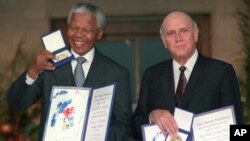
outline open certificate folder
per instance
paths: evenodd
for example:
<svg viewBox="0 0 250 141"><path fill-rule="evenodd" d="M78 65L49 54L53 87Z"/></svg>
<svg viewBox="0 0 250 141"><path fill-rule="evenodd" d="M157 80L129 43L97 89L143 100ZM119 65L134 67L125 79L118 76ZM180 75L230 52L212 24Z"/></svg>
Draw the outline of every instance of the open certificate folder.
<svg viewBox="0 0 250 141"><path fill-rule="evenodd" d="M167 141L186 141L188 137L191 133L191 129L193 121L194 113L181 109L176 107L174 113L174 117L176 121L179 128L179 131L177 132L177 136L172 138L173 137L168 136L166 140Z"/></svg>
<svg viewBox="0 0 250 141"><path fill-rule="evenodd" d="M80 141L84 140L89 141L103 141L107 140L110 119L112 111L113 101L115 93L116 83L110 85L102 87L97 88L93 88L65 87L54 86L52 90L50 108L48 113L48 117L46 122L46 126L44 132L43 141L63 141L61 140L70 141Z"/></svg>
<svg viewBox="0 0 250 141"><path fill-rule="evenodd" d="M178 132L176 137L173 137L173 138L168 135L166 136L163 134L157 124L150 124L142 125L142 131L143 141L186 141L188 137L188 136L191 132L192 123L194 114L192 113L176 107L175 109L174 116L179 128L179 132Z"/></svg>

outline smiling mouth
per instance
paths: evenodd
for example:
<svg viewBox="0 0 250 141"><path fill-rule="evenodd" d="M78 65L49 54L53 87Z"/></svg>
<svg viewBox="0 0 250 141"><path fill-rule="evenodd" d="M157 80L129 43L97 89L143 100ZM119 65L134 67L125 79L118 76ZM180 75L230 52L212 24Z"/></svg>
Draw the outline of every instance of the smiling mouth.
<svg viewBox="0 0 250 141"><path fill-rule="evenodd" d="M85 43L86 42L78 41L74 41L76 47L80 47L84 45Z"/></svg>

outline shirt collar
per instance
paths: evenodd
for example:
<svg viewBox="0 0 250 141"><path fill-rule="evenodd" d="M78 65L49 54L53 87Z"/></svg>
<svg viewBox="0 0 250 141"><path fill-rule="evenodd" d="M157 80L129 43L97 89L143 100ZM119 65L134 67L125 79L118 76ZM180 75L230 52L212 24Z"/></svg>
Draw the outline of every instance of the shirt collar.
<svg viewBox="0 0 250 141"><path fill-rule="evenodd" d="M194 53L189 60L185 63L185 68L186 66L187 70L191 72L192 71L194 66L196 62L198 57L198 53L197 48ZM173 60L173 67L174 71L179 71L179 67L181 66L177 61Z"/></svg>
<svg viewBox="0 0 250 141"><path fill-rule="evenodd" d="M94 46L91 50L84 55L80 57L83 57L87 60L85 61L91 63L93 61L95 49ZM71 51L75 58L79 57L81 55L79 55L75 52L74 51L72 48Z"/></svg>

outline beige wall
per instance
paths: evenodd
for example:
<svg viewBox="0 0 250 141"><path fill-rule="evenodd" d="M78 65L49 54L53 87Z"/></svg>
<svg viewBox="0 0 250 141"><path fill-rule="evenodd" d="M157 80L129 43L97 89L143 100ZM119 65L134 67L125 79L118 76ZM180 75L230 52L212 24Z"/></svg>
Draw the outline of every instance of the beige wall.
<svg viewBox="0 0 250 141"><path fill-rule="evenodd" d="M202 13L211 14L212 31L211 32L212 57L220 59L233 64L240 79L243 78L244 74L242 69L243 53L240 43L240 34L237 27L236 10L237 10L239 1L233 0L87 0L97 4L102 7L107 16L132 15L164 15L173 10L182 10L189 13ZM49 27L49 23L48 19L52 17L67 17L68 11L73 4L81 0L71 0L67 1L57 0L26 0L22 1L18 0L9 0L0 2L0 26L1 30L0 35L0 67L3 72L8 65L9 65L19 44L22 43L20 47L27 51L24 53L31 58L36 52L42 48L40 36L48 31Z"/></svg>

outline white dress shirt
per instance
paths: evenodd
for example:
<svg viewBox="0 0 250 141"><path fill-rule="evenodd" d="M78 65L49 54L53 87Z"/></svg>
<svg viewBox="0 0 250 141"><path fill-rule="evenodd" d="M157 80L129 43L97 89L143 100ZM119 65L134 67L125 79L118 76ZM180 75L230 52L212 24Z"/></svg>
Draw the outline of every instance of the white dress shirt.
<svg viewBox="0 0 250 141"><path fill-rule="evenodd" d="M194 66L197 60L198 56L198 52L196 49L195 51L191 58L186 62L184 66L186 67L186 69L184 73L187 80L187 83L189 79ZM179 63L174 60L173 61L173 69L174 77L175 87L175 91L176 91L179 79L180 73L179 67L182 66Z"/></svg>
<svg viewBox="0 0 250 141"><path fill-rule="evenodd" d="M87 76L91 65L94 57L95 48L93 47L88 53L83 56L80 57L84 57L86 60L82 65L84 71L85 77L86 78ZM77 62L75 59L71 61L72 68L72 72L74 72L74 70L77 64ZM79 57L78 53L77 55L72 49L71 51L75 58Z"/></svg>

